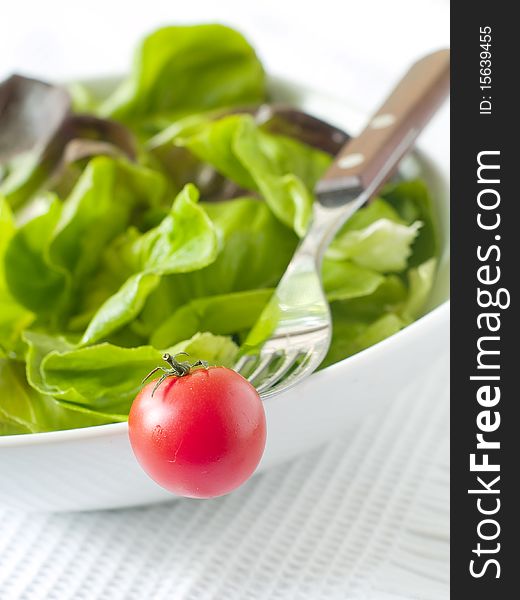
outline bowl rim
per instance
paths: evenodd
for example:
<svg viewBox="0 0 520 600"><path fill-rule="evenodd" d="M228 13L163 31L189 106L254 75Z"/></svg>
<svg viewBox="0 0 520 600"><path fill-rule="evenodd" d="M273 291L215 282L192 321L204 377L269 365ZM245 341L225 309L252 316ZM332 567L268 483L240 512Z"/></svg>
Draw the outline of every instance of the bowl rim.
<svg viewBox="0 0 520 600"><path fill-rule="evenodd" d="M83 441L95 438L104 438L128 433L128 421L122 421L114 423L46 432L15 434L0 436L0 448L27 446L46 444L52 445L69 441ZM352 366L378 353L387 351L387 347L414 336L420 336L422 331L427 329L437 322L449 318L450 306L449 290L448 297L432 309L396 333L373 345L359 352L325 368L323 372ZM307 85L298 80L279 76L275 74L268 74L268 83L294 90L311 92L333 101L347 101L344 97L327 92L317 92ZM449 191L449 177L430 154L419 146L413 152L418 155L420 162L433 169L435 177L444 189ZM106 84L112 84L121 79L121 75L105 75L101 77L88 77L79 81L87 85ZM273 397L262 401L268 406L277 398ZM359 112L357 108L348 102L348 108L355 113ZM449 232L447 234L446 244L449 248Z"/></svg>

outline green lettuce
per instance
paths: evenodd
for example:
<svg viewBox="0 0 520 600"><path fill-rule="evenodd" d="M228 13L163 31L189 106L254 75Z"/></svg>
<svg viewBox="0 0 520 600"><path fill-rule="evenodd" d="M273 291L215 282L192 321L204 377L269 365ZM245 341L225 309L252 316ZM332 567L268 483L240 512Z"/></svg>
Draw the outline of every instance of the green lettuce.
<svg viewBox="0 0 520 600"><path fill-rule="evenodd" d="M14 351L18 344L22 331L30 325L34 319L33 313L18 303L9 291L5 275L5 252L11 240L15 233L16 228L11 210L6 200L0 197L0 358L5 357L10 353Z"/></svg>
<svg viewBox="0 0 520 600"><path fill-rule="evenodd" d="M221 365L229 368L233 366L238 354L238 347L229 337L216 335L208 332L199 332L189 339L177 343L169 350L173 354L180 352L185 352L194 358L206 361L211 364Z"/></svg>
<svg viewBox="0 0 520 600"><path fill-rule="evenodd" d="M429 296L435 279L437 264L436 258L431 258L417 267L412 268L407 272L408 284L408 297L402 311L407 320L411 322L421 316L424 311Z"/></svg>
<svg viewBox="0 0 520 600"><path fill-rule="evenodd" d="M33 433L98 425L115 421L111 415L104 415L89 409L65 404L48 395L40 393L27 382L23 363L0 358L0 435L9 435L25 433Z"/></svg>
<svg viewBox="0 0 520 600"><path fill-rule="evenodd" d="M215 167L221 173L244 188L259 192L279 220L295 230L298 235L304 235L312 212L313 195L312 190L317 181L331 162L330 156L324 152L310 147L288 137L266 133L256 125L251 115L243 114L225 117L219 120L201 124L193 135L181 137L175 142L179 145L188 147L196 156Z"/></svg>
<svg viewBox="0 0 520 600"><path fill-rule="evenodd" d="M139 220L142 212L161 203L168 189L161 174L125 161L106 157L97 157L90 161L69 197L62 203L54 196L49 197L46 212L31 219L18 229L12 238L5 252L5 273L10 291L22 305L36 313L56 319L71 311L77 295L82 293L89 277L96 269L107 244L124 231L130 222Z"/></svg>
<svg viewBox="0 0 520 600"><path fill-rule="evenodd" d="M144 167L135 165L127 161L104 157L97 157L89 162L76 186L64 203L62 214L52 238L48 252L54 263L63 267L75 278L80 280L91 273L96 267L106 245L124 231L130 222L134 222L142 212L161 203L166 195L167 187L165 180L160 174Z"/></svg>
<svg viewBox="0 0 520 600"><path fill-rule="evenodd" d="M209 331L221 335L233 335L250 329L257 320L272 294L272 289L258 289L254 290L194 299L179 308L155 330L151 338L151 344L158 348L165 347L175 344L184 339L189 338L201 331Z"/></svg>
<svg viewBox="0 0 520 600"><path fill-rule="evenodd" d="M340 261L325 259L322 269L322 276L323 284L328 300L331 301L346 300L354 298L368 296L377 289L384 280L384 276L377 272L357 265L346 260Z"/></svg>
<svg viewBox="0 0 520 600"><path fill-rule="evenodd" d="M140 316L139 323L150 336L178 309L196 299L245 291L271 288L276 285L284 271L297 245L297 238L293 232L279 222L266 204L254 199L243 198L230 201L215 203L201 203L216 230L218 242L218 253L214 262L202 269L191 272L163 277L158 287L150 296Z"/></svg>
<svg viewBox="0 0 520 600"><path fill-rule="evenodd" d="M424 181L414 180L387 185L383 191L384 198L397 212L407 225L420 221L421 227L419 233L412 246L412 255L409 261L409 266L416 267L439 254L440 248L440 242L439 227L431 196Z"/></svg>
<svg viewBox="0 0 520 600"><path fill-rule="evenodd" d="M240 33L222 25L209 24L196 26L170 26L158 30L147 37L137 50L131 75L100 107L101 114L124 121L135 120L152 120L165 115L194 113L218 107L261 102L265 96L265 78L262 66L252 48Z"/></svg>
<svg viewBox="0 0 520 600"><path fill-rule="evenodd" d="M116 329L134 319L142 309L147 297L159 284L161 276L178 272L182 273L203 268L215 259L217 252L217 236L212 223L202 208L197 204L198 192L194 186L188 184L176 198L169 213L156 228L150 230L133 241L131 251L139 271L130 277L117 292L103 303L90 322L82 338L82 344L88 344L100 340Z"/></svg>
<svg viewBox="0 0 520 600"><path fill-rule="evenodd" d="M381 272L400 272L406 268L408 259L412 253L412 244L415 240L422 225L422 221L415 221L409 224L404 223L399 216L388 203L381 200L375 200L364 209L355 214L345 225L337 236L327 252L327 257L335 259L348 259L357 265Z"/></svg>
<svg viewBox="0 0 520 600"><path fill-rule="evenodd" d="M19 227L9 241L4 256L4 268L5 278L9 291L15 299L27 309L39 314L51 317L62 311L67 297L70 284L70 279L67 273L52 262L49 255L49 246L53 236L53 232L60 218L61 206L58 199L54 198L48 202L46 211Z"/></svg>
<svg viewBox="0 0 520 600"><path fill-rule="evenodd" d="M161 362L161 354L151 346L125 348L106 343L97 344L84 348L78 348L63 339L36 333L27 333L25 339L27 346L27 376L32 388L41 394L50 396L61 406L83 412L90 411L106 422L125 420L132 401L142 386L142 379ZM227 338L206 333L198 333L190 339L182 341L167 350L172 353L183 351L189 352L191 356L217 364L232 364L238 350L235 344Z"/></svg>
<svg viewBox="0 0 520 600"><path fill-rule="evenodd" d="M331 310L333 322L333 331L331 345L321 368L328 366L362 350L395 333L405 326L407 322L399 315L408 295L407 288L400 278L394 275L389 275L370 293L350 299L331 302Z"/></svg>

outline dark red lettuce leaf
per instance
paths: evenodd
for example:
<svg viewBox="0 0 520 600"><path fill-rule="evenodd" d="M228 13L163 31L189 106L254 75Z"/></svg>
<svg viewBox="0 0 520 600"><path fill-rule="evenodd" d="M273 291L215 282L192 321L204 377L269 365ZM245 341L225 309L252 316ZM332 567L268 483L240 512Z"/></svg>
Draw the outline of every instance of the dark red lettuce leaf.
<svg viewBox="0 0 520 600"><path fill-rule="evenodd" d="M3 178L0 182L0 190L15 208L21 205L46 182L58 180L69 164L100 154L121 155L134 161L136 154L136 143L130 131L118 122L89 115L72 114L69 94L65 89L36 80L14 75L0 85L0 163L3 167Z"/></svg>

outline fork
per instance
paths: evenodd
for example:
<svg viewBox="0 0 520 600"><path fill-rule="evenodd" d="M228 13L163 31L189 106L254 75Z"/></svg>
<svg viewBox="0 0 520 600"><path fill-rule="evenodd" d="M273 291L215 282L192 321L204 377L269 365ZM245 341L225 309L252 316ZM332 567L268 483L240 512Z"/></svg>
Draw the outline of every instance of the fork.
<svg viewBox="0 0 520 600"><path fill-rule="evenodd" d="M321 283L320 270L325 251L340 228L355 212L369 200L392 173L405 153L411 149L416 138L449 93L449 50L441 50L424 57L412 65L358 137L350 140L342 147L331 166L317 185L311 224L290 262L271 299L248 336L234 368L253 384L265 400L295 385L316 370L325 357L331 343L332 325L330 311Z"/></svg>

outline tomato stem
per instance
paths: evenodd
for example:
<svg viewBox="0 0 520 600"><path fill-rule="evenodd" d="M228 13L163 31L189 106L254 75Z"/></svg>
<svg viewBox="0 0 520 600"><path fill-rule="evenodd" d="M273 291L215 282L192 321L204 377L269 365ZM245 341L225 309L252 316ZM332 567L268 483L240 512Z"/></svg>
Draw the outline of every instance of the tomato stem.
<svg viewBox="0 0 520 600"><path fill-rule="evenodd" d="M186 352L179 352L172 356L171 354L167 353L163 354L162 358L170 367L169 369L159 366L155 368L143 379L142 384L152 375L158 371L163 371L163 373L154 387L152 393L152 397L157 389L164 380L169 377L182 377L188 375L192 369L201 366L207 369L208 365L207 361L199 360L191 364L187 361L181 362L177 360L177 357L182 355L189 356Z"/></svg>

